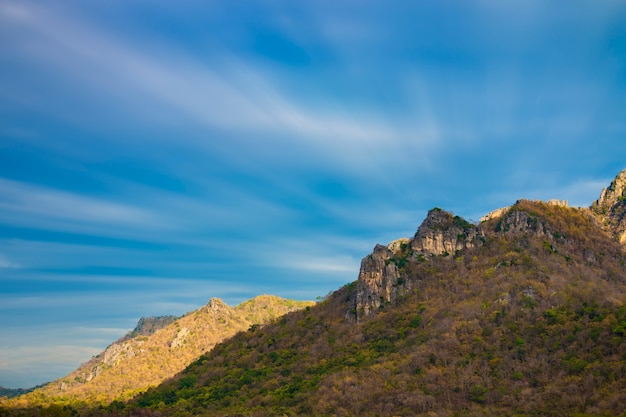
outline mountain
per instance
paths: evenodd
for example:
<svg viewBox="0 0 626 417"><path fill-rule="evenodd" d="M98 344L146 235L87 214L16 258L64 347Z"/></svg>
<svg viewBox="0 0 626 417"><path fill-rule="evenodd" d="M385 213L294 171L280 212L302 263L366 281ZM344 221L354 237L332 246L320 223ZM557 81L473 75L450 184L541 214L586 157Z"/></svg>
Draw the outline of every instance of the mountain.
<svg viewBox="0 0 626 417"><path fill-rule="evenodd" d="M624 170L612 181L608 188L605 188L602 192L599 199L592 203L591 210L602 219L604 225L621 244L626 244L626 170Z"/></svg>
<svg viewBox="0 0 626 417"><path fill-rule="evenodd" d="M211 299L208 304L180 318L169 316L142 318L134 330L109 346L101 353L68 375L11 401L14 405L27 406L56 403L65 404L76 402L105 403L117 399L127 399L151 386L157 385L182 370L192 361L219 342L251 326L271 321L288 312L310 306L315 303L289 300L274 296L265 295L246 301L233 308L216 298Z"/></svg>
<svg viewBox="0 0 626 417"><path fill-rule="evenodd" d="M344 286L313 307L289 313L275 321L240 332L195 359L182 372L126 402L115 401L106 406L79 410L82 417L113 416L383 416L410 415L439 416L591 416L626 415L626 251L619 239L625 205L617 179L591 208L573 208L560 201L545 202L520 200L485 217L481 223L473 224L440 208L432 209L412 237L377 246L363 259L357 281ZM11 411L12 415L41 415L43 411L68 416L79 412L71 407Z"/></svg>
<svg viewBox="0 0 626 417"><path fill-rule="evenodd" d="M0 398L3 397L11 398L19 396L25 394L34 390L35 389L41 387L39 386L31 388L19 388L15 389L7 388L0 386Z"/></svg>
<svg viewBox="0 0 626 417"><path fill-rule="evenodd" d="M117 341L119 343L141 336L148 336L176 321L180 317L170 315L162 316L141 317L135 328Z"/></svg>

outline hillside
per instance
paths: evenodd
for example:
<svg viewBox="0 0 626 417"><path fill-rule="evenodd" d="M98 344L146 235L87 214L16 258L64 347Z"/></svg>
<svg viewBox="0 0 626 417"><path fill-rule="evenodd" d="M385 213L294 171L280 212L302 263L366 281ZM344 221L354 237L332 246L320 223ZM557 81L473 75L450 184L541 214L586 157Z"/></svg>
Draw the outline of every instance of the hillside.
<svg viewBox="0 0 626 417"><path fill-rule="evenodd" d="M148 336L176 321L180 317L168 315L166 316L161 316L141 317L135 328L117 341L119 343L132 339L139 336Z"/></svg>
<svg viewBox="0 0 626 417"><path fill-rule="evenodd" d="M626 416L626 252L618 240L623 223L624 188L609 186L591 209L567 207L565 203L521 200L486 217L477 225L438 208L431 210L413 237L377 246L362 261L358 278L311 308L292 312L266 325L254 326L215 346L174 377L125 403L116 401L107 406L80 410L83 417L108 416L385 416L408 415L449 416L477 415L494 416ZM24 415L72 415L72 408L24 409Z"/></svg>
<svg viewBox="0 0 626 417"><path fill-rule="evenodd" d="M206 305L180 318L170 316L142 318L135 329L127 335L111 345L104 351L68 375L32 392L7 402L11 406L25 406L74 403L78 402L93 403L109 402L115 399L127 399L151 386L158 384L182 370L192 361L219 342L253 325L269 322L288 312L309 306L315 303L288 300L273 296L263 295L244 302L234 308L215 298Z"/></svg>
<svg viewBox="0 0 626 417"><path fill-rule="evenodd" d="M11 398L19 396L27 393L30 392L39 387L28 388L26 389L21 388L15 389L7 388L0 386L0 398L3 397Z"/></svg>
<svg viewBox="0 0 626 417"><path fill-rule="evenodd" d="M177 377L124 405L116 404L106 412L135 415L139 410L145 415L381 415L619 415L626 412L626 271L624 250L592 210L522 200L477 226L442 210L433 209L414 237L375 248L374 252L363 259L358 281L342 288L318 306L284 316L279 322L240 334L200 358Z"/></svg>

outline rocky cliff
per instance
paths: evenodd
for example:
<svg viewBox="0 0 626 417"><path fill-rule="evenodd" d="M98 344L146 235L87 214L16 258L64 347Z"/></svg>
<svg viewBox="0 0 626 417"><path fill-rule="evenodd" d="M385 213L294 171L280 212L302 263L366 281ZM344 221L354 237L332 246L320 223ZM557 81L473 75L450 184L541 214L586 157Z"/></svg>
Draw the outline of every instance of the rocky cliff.
<svg viewBox="0 0 626 417"><path fill-rule="evenodd" d="M389 247L381 245L376 245L372 254L367 256L362 260L357 285L356 305L358 309L357 317L367 316L379 308L386 303L394 301L397 293L396 288L398 284L399 273L397 264L393 262L394 254Z"/></svg>
<svg viewBox="0 0 626 417"><path fill-rule="evenodd" d="M622 244L626 244L626 170L623 170L611 183L607 188L603 189L599 199L592 204L591 209L602 221L604 225L613 236Z"/></svg>
<svg viewBox="0 0 626 417"><path fill-rule="evenodd" d="M180 317L169 315L164 316L156 316L144 317L140 318L135 328L117 341L122 342L133 338L139 336L146 336L152 334L157 331L167 326L178 319Z"/></svg>
<svg viewBox="0 0 626 417"><path fill-rule="evenodd" d="M406 291L411 284L403 280L404 270L410 262L432 256L440 255L447 256L464 249L471 248L481 244L484 238L482 231L476 226L461 218L438 208L429 211L427 216L412 239L403 238L392 242L386 246L376 245L373 252L362 260L357 285L356 305L354 309L357 319L367 316L388 304L395 302L397 297L401 290Z"/></svg>
<svg viewBox="0 0 626 417"><path fill-rule="evenodd" d="M439 208L431 209L412 239L401 239L393 242L386 246L376 245L373 252L362 260L356 288L356 298L353 306L346 315L347 320L360 320L396 301L397 297L411 290L415 284L414 280L408 279L414 264L428 261L430 257L436 256L453 258L467 254L484 244L488 236L503 235L530 235L543 239L547 250L556 252L559 245L566 244L568 238L557 225L549 225L537 214L535 209L541 206L552 207L565 213L569 211L583 211L584 217L592 221L600 220L608 231L622 244L626 244L626 170L623 170L601 194L600 198L588 209L570 208L567 201L559 200L539 201L519 200L512 206L498 209L483 217L478 225L471 224L462 218ZM590 264L596 262L596 255L592 249L584 249L584 256Z"/></svg>
<svg viewBox="0 0 626 417"><path fill-rule="evenodd" d="M445 211L438 208L434 208L428 212L427 217L418 229L414 237L411 242L411 250L419 252L434 255L449 254L453 254L457 251L468 248L472 248L481 243L482 233L479 228L460 217Z"/></svg>

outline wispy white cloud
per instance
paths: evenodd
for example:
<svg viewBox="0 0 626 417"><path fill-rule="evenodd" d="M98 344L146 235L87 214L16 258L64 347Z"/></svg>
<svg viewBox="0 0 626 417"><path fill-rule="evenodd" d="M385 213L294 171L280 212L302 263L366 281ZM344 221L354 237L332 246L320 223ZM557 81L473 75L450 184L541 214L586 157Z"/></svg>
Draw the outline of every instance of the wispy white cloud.
<svg viewBox="0 0 626 417"><path fill-rule="evenodd" d="M349 273L350 275L354 275L355 271L358 271L358 263L354 258L346 256L338 256L320 257L301 255L288 258L274 259L273 265L280 267L284 267L296 270L300 270L318 272L323 272L334 273L338 272L343 273ZM336 280L336 278L332 277L332 281Z"/></svg>
<svg viewBox="0 0 626 417"><path fill-rule="evenodd" d="M227 184L205 190L206 194L192 197L130 183L116 184L120 194L116 197L92 196L0 178L0 223L16 226L81 233L94 233L98 235L144 240L149 238L151 242L192 243L189 234L205 234L216 229L225 230L258 224L262 221L269 222L279 218L284 222L292 216L291 210L263 196L256 196L246 190ZM92 252L97 250L101 255L115 250L55 243L53 252L57 254L61 252L83 253L88 250ZM50 244L30 242L32 249L39 251L52 249ZM13 242L13 246L21 243Z"/></svg>
<svg viewBox="0 0 626 417"><path fill-rule="evenodd" d="M64 230L83 227L95 224L119 227L154 227L165 224L157 215L143 208L134 207L127 204L77 194L0 178L0 220L6 224L25 226L48 226L55 224Z"/></svg>
<svg viewBox="0 0 626 417"><path fill-rule="evenodd" d="M36 284L55 285L62 288L67 288L79 284L98 285L98 291L75 288L71 291L51 293L44 289L41 292L34 290L26 294L0 294L0 311L8 312L27 309L35 311L49 311L51 316L65 316L67 312L75 312L69 315L74 316L76 311L88 310L94 316L110 310L111 306L124 306L124 311L132 315L141 316L170 314L179 315L195 309L204 304L212 297L222 298L229 302L251 292L255 294L266 292L262 290L265 284L248 282L235 283L228 281L223 281L216 277L209 280L193 279L182 277L155 277L96 275L64 274L32 274L21 277L22 281Z"/></svg>
<svg viewBox="0 0 626 417"><path fill-rule="evenodd" d="M21 23L45 37L50 48L34 52L41 58L63 68L74 82L82 82L108 96L121 93L131 97L130 92L140 93L142 101L155 99L161 104L196 122L209 126L229 129L297 133L302 138L313 137L328 144L347 142L352 143L364 141L391 141L402 134L386 123L375 122L370 119L359 119L354 116L340 117L304 106L269 83L260 73L228 54L215 65L207 66L184 54L157 45L138 45L80 22L69 13L63 17L38 6L24 4L19 6L13 5L0 8L0 16ZM140 106L133 109L141 112Z"/></svg>

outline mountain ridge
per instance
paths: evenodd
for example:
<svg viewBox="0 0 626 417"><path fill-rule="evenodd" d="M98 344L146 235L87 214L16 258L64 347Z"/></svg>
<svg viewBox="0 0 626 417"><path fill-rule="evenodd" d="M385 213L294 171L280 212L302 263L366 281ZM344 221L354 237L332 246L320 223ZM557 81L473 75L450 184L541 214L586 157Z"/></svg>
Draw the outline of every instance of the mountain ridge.
<svg viewBox="0 0 626 417"><path fill-rule="evenodd" d="M433 209L413 239L399 239L386 246L378 245L364 258L358 280L339 289L309 311L294 312L265 327L241 333L202 356L174 378L126 403L105 409L111 415L179 416L352 415L390 416L401 415L455 416L459 415L578 416L622 415L626 410L626 253L613 232L621 224L608 222L603 214L587 208L573 208L560 204L521 200L477 226L440 209ZM94 410L85 416L103 415Z"/></svg>
<svg viewBox="0 0 626 417"><path fill-rule="evenodd" d="M291 312L264 326L253 326L220 343L191 362L182 372L124 403L116 401L102 408L66 409L85 417L116 416L255 416L278 415L305 416L389 416L404 415L459 416L465 415L568 416L626 415L626 252L619 238L623 225L624 191L616 180L590 208L571 208L562 203L519 200L476 225L438 208L431 210L411 240L406 238L375 246L373 252L363 258L357 281L345 285L311 308ZM27 415L38 415L36 410L19 410Z"/></svg>
<svg viewBox="0 0 626 417"><path fill-rule="evenodd" d="M623 170L607 189L603 190L600 198L590 208L570 208L565 200L534 201L522 199L517 201L514 205L496 210L483 217L478 225L473 224L460 217L439 208L431 209L412 239L402 238L385 245L377 244L372 253L362 260L359 276L357 282L357 295L355 304L345 316L349 319L352 313L356 320L370 314L385 303L394 302L398 292L404 290L404 278L401 271L409 261L422 261L431 256L451 256L462 250L474 248L485 244L487 234L491 232L500 233L529 233L548 240L547 244L551 245L563 240L567 237L556 230L560 225L547 225L540 221L536 212L539 206L552 206L557 210L575 210L581 213L621 243L626 244L621 233L626 229L626 170ZM587 252L588 259L594 258L593 250Z"/></svg>
<svg viewBox="0 0 626 417"><path fill-rule="evenodd" d="M218 298L213 298L205 305L180 317L168 316L140 319L134 330L111 344L101 353L80 366L69 374L33 391L10 400L9 404L24 406L57 403L65 404L75 401L105 403L113 400L128 399L151 386L156 385L185 368L190 362L220 341L252 326L269 322L290 311L311 306L315 302L295 301L267 295L261 295L243 302L235 307L231 307Z"/></svg>
<svg viewBox="0 0 626 417"><path fill-rule="evenodd" d="M165 327L181 317L178 316L166 315L164 316L154 316L142 317L139 319L135 328L119 339L115 342L123 342L139 336L147 336Z"/></svg>

